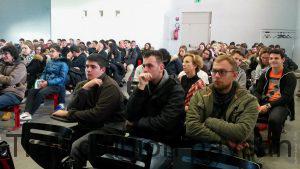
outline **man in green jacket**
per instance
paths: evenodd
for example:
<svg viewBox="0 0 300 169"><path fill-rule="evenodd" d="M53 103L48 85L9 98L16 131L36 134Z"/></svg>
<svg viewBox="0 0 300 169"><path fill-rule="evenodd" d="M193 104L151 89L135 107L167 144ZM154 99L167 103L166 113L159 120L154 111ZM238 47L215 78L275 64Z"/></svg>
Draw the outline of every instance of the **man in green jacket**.
<svg viewBox="0 0 300 169"><path fill-rule="evenodd" d="M221 143L226 145L238 155L248 159L253 158L253 132L256 122L258 114L258 107L259 105L256 98L250 94L247 90L240 87L237 82L234 81L237 76L237 65L231 56L222 55L217 57L213 64L212 75L213 83L197 93L192 97L186 119L186 134L191 140L202 142L217 143Z"/></svg>

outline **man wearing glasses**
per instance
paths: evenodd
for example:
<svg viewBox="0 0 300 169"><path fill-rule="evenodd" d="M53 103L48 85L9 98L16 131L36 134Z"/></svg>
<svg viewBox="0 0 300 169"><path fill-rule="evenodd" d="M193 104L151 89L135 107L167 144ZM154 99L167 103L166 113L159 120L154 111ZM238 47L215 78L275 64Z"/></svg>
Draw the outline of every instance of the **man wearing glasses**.
<svg viewBox="0 0 300 169"><path fill-rule="evenodd" d="M197 93L193 96L190 102L190 106L186 118L186 136L197 142L220 143L228 146L231 153L250 160L253 160L253 146L251 145L253 141L253 131L258 115L258 104L257 99L253 96L245 89L241 87L235 80L237 76L237 67L236 63L232 57L223 55L217 57L213 64L212 70L211 74L212 74L213 83Z"/></svg>

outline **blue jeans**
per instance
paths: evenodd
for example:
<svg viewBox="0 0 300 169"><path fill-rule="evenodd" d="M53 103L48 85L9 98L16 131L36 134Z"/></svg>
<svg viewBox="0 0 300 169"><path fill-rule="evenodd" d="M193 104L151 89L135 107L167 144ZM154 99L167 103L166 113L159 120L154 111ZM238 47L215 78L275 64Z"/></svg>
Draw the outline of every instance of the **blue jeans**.
<svg viewBox="0 0 300 169"><path fill-rule="evenodd" d="M0 109L7 108L5 107L12 106L18 104L20 104L21 100L21 98L20 98L13 93L9 92L5 93L4 93L0 95Z"/></svg>
<svg viewBox="0 0 300 169"><path fill-rule="evenodd" d="M61 86L47 86L47 87L40 89L31 89L29 90L26 102L25 108L25 112L29 112L32 116L35 113L43 101L46 96L52 94L56 93L60 93L63 87ZM58 100L62 103L66 102L65 101L65 98L63 97L60 98L63 100Z"/></svg>

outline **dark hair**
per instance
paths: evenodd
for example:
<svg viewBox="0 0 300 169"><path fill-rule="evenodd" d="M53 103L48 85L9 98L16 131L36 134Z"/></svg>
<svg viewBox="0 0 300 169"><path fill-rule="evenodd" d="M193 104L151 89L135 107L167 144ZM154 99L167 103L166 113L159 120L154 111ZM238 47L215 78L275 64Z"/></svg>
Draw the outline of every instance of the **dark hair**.
<svg viewBox="0 0 300 169"><path fill-rule="evenodd" d="M51 46L50 44L50 50L52 48L56 50L57 52L61 52L61 49L59 45L55 43L54 42Z"/></svg>
<svg viewBox="0 0 300 169"><path fill-rule="evenodd" d="M66 41L66 39L61 39L61 41Z"/></svg>
<svg viewBox="0 0 300 169"><path fill-rule="evenodd" d="M157 51L161 52L162 56L163 62L169 62L171 58L171 56L167 49L163 48L162 48Z"/></svg>
<svg viewBox="0 0 300 169"><path fill-rule="evenodd" d="M1 53L8 52L13 56L14 60L18 60L20 56L19 55L18 49L14 46L12 45L7 45L1 48Z"/></svg>
<svg viewBox="0 0 300 169"><path fill-rule="evenodd" d="M163 55L160 51L156 50L149 50L145 52L143 56L143 58L149 58L150 56L154 56L155 57L157 62L162 63L163 63Z"/></svg>
<svg viewBox="0 0 300 169"><path fill-rule="evenodd" d="M108 42L112 42L112 43L116 44L116 41L113 39L109 39Z"/></svg>
<svg viewBox="0 0 300 169"><path fill-rule="evenodd" d="M108 60L104 58L99 54L98 53L94 53L90 55L87 57L88 62L89 61L97 62L97 64L101 67L108 67L109 65Z"/></svg>
<svg viewBox="0 0 300 169"><path fill-rule="evenodd" d="M151 50L151 44L149 42L145 43L144 47L146 44L148 44L149 47L150 48L145 50ZM145 49L146 48L144 48L144 49Z"/></svg>
<svg viewBox="0 0 300 169"><path fill-rule="evenodd" d="M4 39L0 39L0 42L6 43L6 40Z"/></svg>
<svg viewBox="0 0 300 169"><path fill-rule="evenodd" d="M275 48L280 49L281 48L280 45L276 44L278 45L275 45Z"/></svg>
<svg viewBox="0 0 300 169"><path fill-rule="evenodd" d="M246 43L242 43L241 46L242 47L246 49L248 48L248 45Z"/></svg>
<svg viewBox="0 0 300 169"><path fill-rule="evenodd" d="M230 42L230 45L235 46L235 42Z"/></svg>
<svg viewBox="0 0 300 169"><path fill-rule="evenodd" d="M202 52L201 56L202 56L202 59L203 57L202 55L204 55L202 54L206 51L209 51L209 59L208 57L209 60L213 58L213 54L212 54L211 50L210 50L207 48L205 48Z"/></svg>
<svg viewBox="0 0 300 169"><path fill-rule="evenodd" d="M70 48L70 51L73 52L79 53L80 51L79 47L74 45L73 44Z"/></svg>
<svg viewBox="0 0 300 169"><path fill-rule="evenodd" d="M20 38L19 41L25 41L24 38Z"/></svg>
<svg viewBox="0 0 300 169"><path fill-rule="evenodd" d="M39 39L39 41L43 41L44 43L44 39L40 38L42 39Z"/></svg>
<svg viewBox="0 0 300 169"><path fill-rule="evenodd" d="M86 44L88 46L92 43L89 41L87 41Z"/></svg>
<svg viewBox="0 0 300 169"><path fill-rule="evenodd" d="M85 43L81 41L79 43L80 45L84 45L85 47Z"/></svg>
<svg viewBox="0 0 300 169"><path fill-rule="evenodd" d="M270 55L273 54L278 54L282 57L280 58L284 58L285 57L283 51L279 49L273 49L270 51Z"/></svg>
<svg viewBox="0 0 300 169"><path fill-rule="evenodd" d="M98 44L98 41L94 40L91 42L95 42L93 43Z"/></svg>
<svg viewBox="0 0 300 169"><path fill-rule="evenodd" d="M110 49L108 56L109 54L109 56L114 55L114 57L118 57L120 53L119 53L117 45L114 43L109 43L109 45L108 45Z"/></svg>
<svg viewBox="0 0 300 169"><path fill-rule="evenodd" d="M34 43L39 41L36 39L33 40Z"/></svg>

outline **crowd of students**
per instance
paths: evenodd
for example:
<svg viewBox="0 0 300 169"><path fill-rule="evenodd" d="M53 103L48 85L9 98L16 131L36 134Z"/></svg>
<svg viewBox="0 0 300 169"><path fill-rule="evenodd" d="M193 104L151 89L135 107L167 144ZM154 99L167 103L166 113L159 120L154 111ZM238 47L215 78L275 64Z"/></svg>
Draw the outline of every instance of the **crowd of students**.
<svg viewBox="0 0 300 169"><path fill-rule="evenodd" d="M255 151L254 138L254 129L258 119L265 118L269 126L273 151L278 153L280 146L280 135L288 115L291 121L295 119L294 100L294 92L296 85L296 78L293 72L299 67L285 53L278 45L265 46L260 43L256 43L249 49L246 43L237 44L233 42L229 44L213 41L207 44L201 43L198 48L188 51L186 46L182 45L175 56L171 56L167 49L154 50L150 43L146 43L143 49L139 48L135 41L122 40L117 43L114 39L88 42L86 44L79 39L75 42L70 38L68 44L65 39L58 39L56 44L51 39L44 43L43 39L32 41L20 39L20 44L12 45L1 38L0 43L1 52L0 77L0 109L20 103L26 95L25 109L20 118L23 122L30 121L46 96L53 93L58 93L60 103L53 114L80 123L72 129L76 132L71 154L80 168L84 165L87 157L88 135L92 133L111 133L123 135L127 132L135 137L149 139L164 143L168 146L175 147L182 144L183 140L198 142L222 143L228 146L233 154L255 161L253 155ZM130 81L136 81L137 85L135 90L130 94L127 105L120 88ZM65 108L65 97L66 89L73 92L73 97L67 108ZM10 114L3 114L2 120L10 120Z"/></svg>

